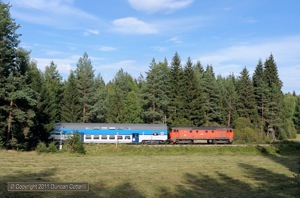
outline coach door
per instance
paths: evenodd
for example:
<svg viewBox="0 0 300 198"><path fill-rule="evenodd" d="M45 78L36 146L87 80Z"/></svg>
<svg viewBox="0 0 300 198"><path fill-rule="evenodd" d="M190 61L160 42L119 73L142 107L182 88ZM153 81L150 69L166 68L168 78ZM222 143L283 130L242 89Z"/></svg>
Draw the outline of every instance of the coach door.
<svg viewBox="0 0 300 198"><path fill-rule="evenodd" d="M139 143L139 133L132 133L132 143Z"/></svg>

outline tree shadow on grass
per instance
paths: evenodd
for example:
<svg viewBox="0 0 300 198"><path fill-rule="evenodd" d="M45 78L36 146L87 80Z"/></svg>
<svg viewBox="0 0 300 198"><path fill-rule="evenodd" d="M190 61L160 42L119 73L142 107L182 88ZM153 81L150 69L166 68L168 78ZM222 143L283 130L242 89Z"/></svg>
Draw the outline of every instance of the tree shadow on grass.
<svg viewBox="0 0 300 198"><path fill-rule="evenodd" d="M53 191L35 192L18 192L8 191L7 184L8 186L8 182L62 182L55 177L57 170L58 169L52 168L41 172L35 173L28 173L20 172L16 174L13 173L5 176L6 177L0 177L0 197L30 198L47 197L64 198L87 197L91 198L96 197L112 197L116 198L121 197L131 197L135 198L144 197L140 192L134 189L133 185L128 182L121 183L114 187L108 187L104 182L100 181L93 183L89 183L89 191L61 191L57 192Z"/></svg>
<svg viewBox="0 0 300 198"><path fill-rule="evenodd" d="M268 147L258 146L256 147L258 151L266 157L275 162L284 166L289 169L292 173L298 174L298 169L300 168L298 164L298 162L300 159L300 142L292 141L284 141L280 142L274 143L271 145L274 146L276 150L276 154L269 151Z"/></svg>
<svg viewBox="0 0 300 198"><path fill-rule="evenodd" d="M160 193L160 197L224 197L240 197L273 197L278 197L282 198L291 197L298 197L300 192L297 186L292 182L290 178L282 174L272 172L266 169L245 164L240 164L240 167L245 170L245 175L242 176L248 178L249 182L245 182L237 178L234 178L225 174L218 172L214 172L216 173L215 177L199 173L200 174L194 174L186 173L184 176L184 184L175 187L175 192L165 188L161 188ZM255 182L256 184L251 184L251 182Z"/></svg>

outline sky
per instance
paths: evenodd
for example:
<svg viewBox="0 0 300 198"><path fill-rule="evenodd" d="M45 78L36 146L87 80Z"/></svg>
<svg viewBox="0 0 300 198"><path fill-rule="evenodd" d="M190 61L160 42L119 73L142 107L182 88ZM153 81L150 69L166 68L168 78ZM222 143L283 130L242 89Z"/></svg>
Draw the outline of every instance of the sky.
<svg viewBox="0 0 300 198"><path fill-rule="evenodd" d="M167 59L170 64L175 52L179 54L183 67L189 56L193 62L200 61L204 68L208 65L212 65L216 76L221 75L225 77L232 73L237 77L245 66L248 70L251 76L259 60L265 61L272 53L278 68L279 76L283 83L283 93L295 91L299 96L300 92L300 1L296 0L201 0L77 0L2 0L11 5L11 17L21 26L16 32L22 34L20 46L31 52L31 58L37 61L38 68L43 71L53 60L64 80L68 77L71 70L75 70L78 60L86 52L91 60L96 75L100 74L106 83L113 79L118 70L122 69L133 77L138 78L141 74L145 77L153 58L158 62Z"/></svg>

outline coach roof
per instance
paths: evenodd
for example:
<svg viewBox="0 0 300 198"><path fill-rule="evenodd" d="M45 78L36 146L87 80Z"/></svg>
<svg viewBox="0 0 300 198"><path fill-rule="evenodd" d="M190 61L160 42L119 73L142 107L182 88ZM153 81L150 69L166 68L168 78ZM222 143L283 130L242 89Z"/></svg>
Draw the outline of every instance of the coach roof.
<svg viewBox="0 0 300 198"><path fill-rule="evenodd" d="M60 128L76 130L83 129L109 129L113 130L114 129L118 130L123 129L144 130L150 129L153 130L167 130L167 125L165 124L144 124L120 123L59 123L55 124L54 128L58 129Z"/></svg>

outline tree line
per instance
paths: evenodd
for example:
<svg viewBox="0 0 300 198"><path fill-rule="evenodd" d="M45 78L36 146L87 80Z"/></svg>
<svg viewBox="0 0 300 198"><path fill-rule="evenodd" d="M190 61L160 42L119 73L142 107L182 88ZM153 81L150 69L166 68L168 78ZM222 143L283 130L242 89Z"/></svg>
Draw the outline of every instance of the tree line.
<svg viewBox="0 0 300 198"><path fill-rule="evenodd" d="M189 57L186 62L182 62L177 51L170 62L166 59L158 62L153 58L145 75L135 79L121 68L110 82L105 83L100 74L96 75L91 61L86 52L78 61L75 70L70 72L67 80L63 80L57 69L57 65L53 61L42 71L38 69L36 61L30 58L30 52L20 47L20 35L16 33L19 26L11 17L9 12L10 6L0 1L0 117L0 144L7 148L24 149L34 149L39 141L47 142L55 123L64 122L84 123L88 122L101 123L166 123L169 127L176 126L229 126L236 129L237 138L241 141L255 141L293 138L300 130L300 97L294 93L282 94L282 83L279 77L276 63L272 54L265 61L259 60L252 77L245 66L237 77L232 74L227 76L215 75L212 65L202 66L199 60L194 64Z"/></svg>

